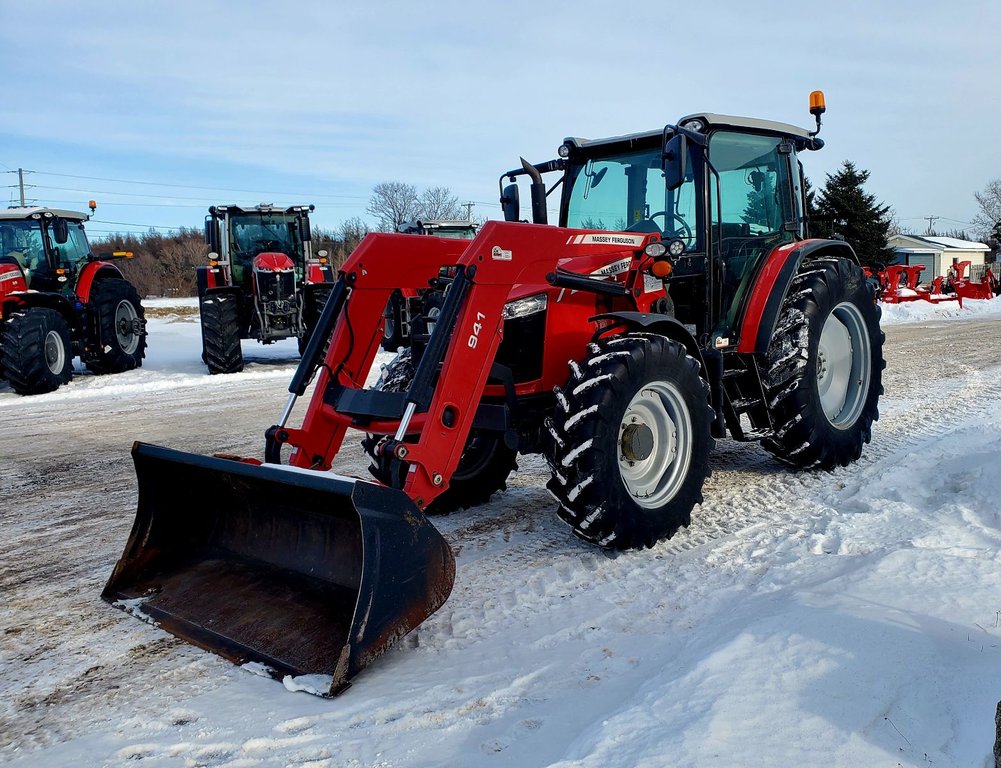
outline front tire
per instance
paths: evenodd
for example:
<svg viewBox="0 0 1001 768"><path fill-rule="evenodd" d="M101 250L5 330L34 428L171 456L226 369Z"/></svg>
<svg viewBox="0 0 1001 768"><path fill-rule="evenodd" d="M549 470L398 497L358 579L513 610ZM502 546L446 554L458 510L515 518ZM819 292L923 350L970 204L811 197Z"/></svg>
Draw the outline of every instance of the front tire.
<svg viewBox="0 0 1001 768"><path fill-rule="evenodd" d="M127 281L118 279L104 279L94 285L90 297L90 306L96 317L99 350L96 358L86 362L86 368L96 374L118 373L141 367L147 344L146 322L142 305L136 288Z"/></svg>
<svg viewBox="0 0 1001 768"><path fill-rule="evenodd" d="M880 309L860 267L845 259L822 259L805 263L791 285L774 336L770 344L763 379L774 436L763 440L761 445L779 459L794 466L827 469L848 464L860 458L863 445L871 440L871 425L878 417L878 400L883 391L881 379L885 363L882 351L884 336L879 327Z"/></svg>
<svg viewBox="0 0 1001 768"><path fill-rule="evenodd" d="M200 301L200 310L203 351L202 359L206 364L210 374L228 374L242 371L244 367L241 343L239 304L236 294L217 293L203 296Z"/></svg>
<svg viewBox="0 0 1001 768"><path fill-rule="evenodd" d="M464 509L487 502L494 493L506 489L506 479L516 468L517 451L507 446L502 434L481 430L472 430L469 436L458 464L449 481L449 487L427 507L426 514L444 514L460 509ZM381 456L378 449L381 440L370 434L362 444L373 461L370 471L379 481L390 487L402 488L408 467L406 463L387 459ZM374 388L384 391L400 392L409 389L414 373L411 349L404 349L388 364Z"/></svg>
<svg viewBox="0 0 1001 768"><path fill-rule="evenodd" d="M708 386L700 375L700 363L686 353L684 346L663 336L629 334L590 345L590 353L581 364L571 363L571 375L566 391L557 392L557 409L547 425L553 440L546 452L552 475L548 487L560 504L559 514L579 537L610 549L649 547L673 535L680 527L690 524L692 508L702 501L702 488L708 473L708 456L713 444L710 429L713 413L708 401Z"/></svg>
<svg viewBox="0 0 1001 768"><path fill-rule="evenodd" d="M52 391L72 379L72 349L69 325L59 312L45 308L32 308L9 317L0 333L0 357L3 361L4 376L16 393L23 395L44 394Z"/></svg>

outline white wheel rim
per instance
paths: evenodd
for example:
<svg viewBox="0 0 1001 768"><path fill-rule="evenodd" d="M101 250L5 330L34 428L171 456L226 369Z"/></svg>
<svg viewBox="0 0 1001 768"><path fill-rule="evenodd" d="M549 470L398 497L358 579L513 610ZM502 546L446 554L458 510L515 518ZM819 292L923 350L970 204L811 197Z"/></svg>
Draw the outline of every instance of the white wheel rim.
<svg viewBox="0 0 1001 768"><path fill-rule="evenodd" d="M819 341L817 360L817 386L822 409L829 422L835 427L841 429L849 428L857 421L865 405L871 376L871 355L869 339L865 323L858 308L851 303L843 302L835 307L825 321Z"/></svg>
<svg viewBox="0 0 1001 768"><path fill-rule="evenodd" d="M115 314L115 331L119 347L127 354L133 354L139 346L139 333L136 329L137 312L130 301L122 299L117 306Z"/></svg>
<svg viewBox="0 0 1001 768"><path fill-rule="evenodd" d="M59 375L63 372L66 362L66 352L64 343L62 338L58 332L52 330L47 333L44 340L43 346L45 362L49 370L54 374Z"/></svg>
<svg viewBox="0 0 1001 768"><path fill-rule="evenodd" d="M644 386L631 400L620 422L617 438L617 463L624 486L639 506L652 509L662 507L676 495L688 474L691 458L694 432L690 412L683 396L674 384L667 382L653 382ZM632 430L642 430L644 445L638 456L627 434Z"/></svg>

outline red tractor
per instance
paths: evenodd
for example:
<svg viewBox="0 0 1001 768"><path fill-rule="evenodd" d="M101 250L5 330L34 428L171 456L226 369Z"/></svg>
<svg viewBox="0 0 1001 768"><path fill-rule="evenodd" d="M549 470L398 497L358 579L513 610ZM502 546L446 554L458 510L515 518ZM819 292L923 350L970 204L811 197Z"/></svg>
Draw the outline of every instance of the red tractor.
<svg viewBox="0 0 1001 768"><path fill-rule="evenodd" d="M502 489L519 452L545 455L557 514L583 539L609 549L653 546L689 524L702 496L715 438L755 441L785 465L829 469L858 459L877 416L884 364L878 307L854 253L844 241L807 239L800 154L823 146L814 132L771 121L701 113L659 130L600 140L566 139L556 160L511 170L501 196L507 222L487 222L472 242L378 234L367 236L345 264L292 382L286 408L266 436L264 460L200 456L137 443L133 450L139 481L139 507L130 540L107 585L103 597L235 662L258 661L275 676L321 673L336 694L357 672L446 601L454 578L453 553L425 515L475 505ZM393 290L429 286L442 298L428 342L400 353L373 388L364 385L379 348L382 312ZM349 429L363 431L375 482L341 476L331 471ZM518 178L530 179L533 223L520 223ZM300 427L289 416L315 375L315 387ZM546 200L559 189L560 226L546 226ZM811 98L819 132L822 93ZM558 175L548 188L542 176Z"/></svg>
<svg viewBox="0 0 1001 768"><path fill-rule="evenodd" d="M129 252L96 255L92 252L83 227L89 216L79 212L38 207L0 209L0 374L17 393L25 395L47 393L72 380L74 357L79 357L90 372L98 374L122 372L142 366L146 346L145 314L137 291L111 259L132 256Z"/></svg>
<svg viewBox="0 0 1001 768"><path fill-rule="evenodd" d="M197 267L197 276L203 344L203 360L212 374L242 372L244 364L241 339L254 338L265 344L288 338L298 338L300 353L304 348L333 286L333 272L325 251L312 254L309 215L313 205L281 208L263 203L251 209L234 205L210 207L205 223L206 241L210 248L210 265Z"/></svg>

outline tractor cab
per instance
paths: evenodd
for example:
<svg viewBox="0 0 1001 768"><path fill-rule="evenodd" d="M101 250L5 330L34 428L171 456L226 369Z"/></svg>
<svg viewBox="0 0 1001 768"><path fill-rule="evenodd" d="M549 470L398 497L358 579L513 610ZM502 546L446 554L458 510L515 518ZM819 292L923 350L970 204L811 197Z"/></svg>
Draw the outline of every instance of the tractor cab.
<svg viewBox="0 0 1001 768"><path fill-rule="evenodd" d="M559 226L614 232L658 233L670 250L670 290L675 315L700 341L720 348L734 342L746 310L750 291L767 257L777 247L806 237L802 173L796 152L823 146L815 134L791 125L763 120L704 113L689 116L660 130L596 140L568 137L559 148L559 159L537 165L527 164L500 177L506 220L518 220L519 191L514 182L520 174L531 177L533 222L547 223L549 196L559 188ZM541 174L562 172L556 182L547 188ZM505 177L512 183L503 187Z"/></svg>
<svg viewBox="0 0 1001 768"><path fill-rule="evenodd" d="M0 260L16 262L23 271L28 288L36 291L66 293L74 291L76 278L91 255L83 223L87 218L86 214L72 211L41 208L21 208L0 211Z"/></svg>
<svg viewBox="0 0 1001 768"><path fill-rule="evenodd" d="M246 209L236 206L217 206L212 208L206 222L207 240L211 248L229 262L233 283L249 290L255 258L264 253L284 254L293 264L296 282L302 280L306 267L309 223L307 207L278 208L264 204Z"/></svg>

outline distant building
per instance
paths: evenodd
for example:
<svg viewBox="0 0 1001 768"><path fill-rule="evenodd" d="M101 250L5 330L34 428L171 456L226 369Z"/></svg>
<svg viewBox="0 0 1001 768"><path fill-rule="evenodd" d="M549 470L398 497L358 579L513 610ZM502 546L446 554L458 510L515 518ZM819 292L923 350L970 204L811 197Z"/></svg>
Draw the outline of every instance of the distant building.
<svg viewBox="0 0 1001 768"><path fill-rule="evenodd" d="M899 234L888 238L888 246L894 249L897 255L896 263L911 265L922 264L926 267L921 276L922 282L927 282L940 275L944 276L953 264L963 261L970 261L973 268L985 264L985 258L991 249L986 244L946 237Z"/></svg>

